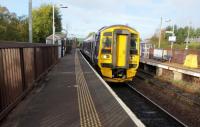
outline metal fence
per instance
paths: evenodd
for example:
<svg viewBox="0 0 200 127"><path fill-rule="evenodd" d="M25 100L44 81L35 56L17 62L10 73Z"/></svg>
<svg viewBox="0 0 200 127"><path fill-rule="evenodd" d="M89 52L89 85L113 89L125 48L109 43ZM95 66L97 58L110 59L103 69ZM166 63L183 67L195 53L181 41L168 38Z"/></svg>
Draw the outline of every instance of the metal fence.
<svg viewBox="0 0 200 127"><path fill-rule="evenodd" d="M0 120L26 95L33 87L34 83L42 77L51 67L57 63L58 59L58 47L54 45L37 44L17 43L4 43L0 42Z"/></svg>
<svg viewBox="0 0 200 127"><path fill-rule="evenodd" d="M158 50L156 49L151 48L149 49L148 58L151 59L155 59L156 57L154 56L158 56L157 58L159 59L163 60L162 59L166 60L166 56L169 60L170 57L172 63L184 64L185 57L189 54L196 54L198 57L198 65L200 65L200 50L183 50L173 49L171 52L171 49L161 49L162 51L162 53L156 53L155 55L155 50ZM156 55L156 54L160 54L161 55ZM159 57L161 58L158 58Z"/></svg>

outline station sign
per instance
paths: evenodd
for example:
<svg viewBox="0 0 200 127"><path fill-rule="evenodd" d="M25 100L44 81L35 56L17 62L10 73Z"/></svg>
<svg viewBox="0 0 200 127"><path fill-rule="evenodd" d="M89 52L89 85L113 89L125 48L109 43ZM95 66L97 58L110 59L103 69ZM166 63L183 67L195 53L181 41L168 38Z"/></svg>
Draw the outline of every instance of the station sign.
<svg viewBox="0 0 200 127"><path fill-rule="evenodd" d="M166 31L165 33L169 34L173 34L173 31Z"/></svg>
<svg viewBox="0 0 200 127"><path fill-rule="evenodd" d="M176 42L176 36L169 36L168 41L171 42Z"/></svg>

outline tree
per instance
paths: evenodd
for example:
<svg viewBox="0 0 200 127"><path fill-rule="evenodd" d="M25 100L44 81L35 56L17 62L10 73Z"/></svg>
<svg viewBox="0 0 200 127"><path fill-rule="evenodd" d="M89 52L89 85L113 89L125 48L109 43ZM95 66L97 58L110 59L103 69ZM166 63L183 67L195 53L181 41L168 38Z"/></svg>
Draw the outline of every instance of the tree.
<svg viewBox="0 0 200 127"><path fill-rule="evenodd" d="M16 41L20 42L21 41L25 42L28 41L28 21L26 16L22 16L18 17L15 13L10 13L8 9L5 7L1 7L0 5L0 40L9 41Z"/></svg>
<svg viewBox="0 0 200 127"><path fill-rule="evenodd" d="M189 28L188 26L184 27L180 27L178 28L176 24L174 30L176 37L176 43L179 44L184 44L188 34L188 30ZM190 30L190 38L196 38L200 37L200 28L198 28L196 29L191 27ZM172 28L173 27L169 26L165 28L165 31L172 31ZM168 37L172 35L170 34L166 34L165 36L165 40L168 40Z"/></svg>
<svg viewBox="0 0 200 127"><path fill-rule="evenodd" d="M175 48L184 49L185 47L185 42L188 35L188 31L189 27L188 26L184 27L178 27L176 24L174 28L174 33L176 37L176 42L174 46ZM172 26L167 26L166 28L162 29L161 36L161 48L170 48L170 44L168 40L169 36L173 35L170 33L166 33L166 31L171 31L173 30ZM200 28L194 28L190 27L190 38L199 38L200 36ZM154 46L155 44L157 48L158 46L159 30L156 30L154 35L150 38L150 43L154 44ZM198 43L194 43L193 45L192 41L189 46L190 48L195 49L200 49L200 44Z"/></svg>
<svg viewBox="0 0 200 127"><path fill-rule="evenodd" d="M38 8L34 9L32 13L33 17L33 42L36 42L45 43L46 37L52 34L53 32L52 25L53 23L52 18L53 20L52 14L53 16L53 11L52 5L43 5ZM61 20L61 16L59 10L59 8L55 7L55 31L57 32L61 32L62 28Z"/></svg>
<svg viewBox="0 0 200 127"><path fill-rule="evenodd" d="M200 28L197 28L195 32L195 34L196 32L195 37L200 37Z"/></svg>

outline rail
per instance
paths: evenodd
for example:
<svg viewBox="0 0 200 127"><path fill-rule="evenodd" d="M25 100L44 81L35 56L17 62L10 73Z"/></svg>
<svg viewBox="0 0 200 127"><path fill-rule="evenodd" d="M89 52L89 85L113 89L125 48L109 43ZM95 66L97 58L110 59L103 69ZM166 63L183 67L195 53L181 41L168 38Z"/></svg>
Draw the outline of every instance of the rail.
<svg viewBox="0 0 200 127"><path fill-rule="evenodd" d="M52 67L57 63L58 59L58 46L54 45L38 44L18 43L0 42L0 120L2 120L15 105L33 88L34 84L35 83Z"/></svg>

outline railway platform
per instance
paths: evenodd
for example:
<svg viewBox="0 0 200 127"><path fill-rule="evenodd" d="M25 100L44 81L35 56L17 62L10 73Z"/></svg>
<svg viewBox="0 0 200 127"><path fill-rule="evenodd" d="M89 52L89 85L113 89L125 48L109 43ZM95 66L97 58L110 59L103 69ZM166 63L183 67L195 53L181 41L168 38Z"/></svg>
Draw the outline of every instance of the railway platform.
<svg viewBox="0 0 200 127"><path fill-rule="evenodd" d="M90 66L82 56L79 50L72 50L72 53L62 58L58 64L50 71L46 77L45 82L39 87L34 88L32 92L13 110L3 122L2 127L80 127L99 127L103 126L108 127L125 127L144 126L143 124L118 97L111 89Z"/></svg>
<svg viewBox="0 0 200 127"><path fill-rule="evenodd" d="M173 72L174 74L174 78L177 79L182 80L182 78L183 76L181 75L187 75L195 77L200 78L200 68L195 68L197 69L191 68L189 68L184 66L180 64L165 62L158 61L153 59L144 58L140 58L140 63L142 63L146 65L149 65L157 67L157 74L158 76L162 75L163 68L164 69L165 69Z"/></svg>

